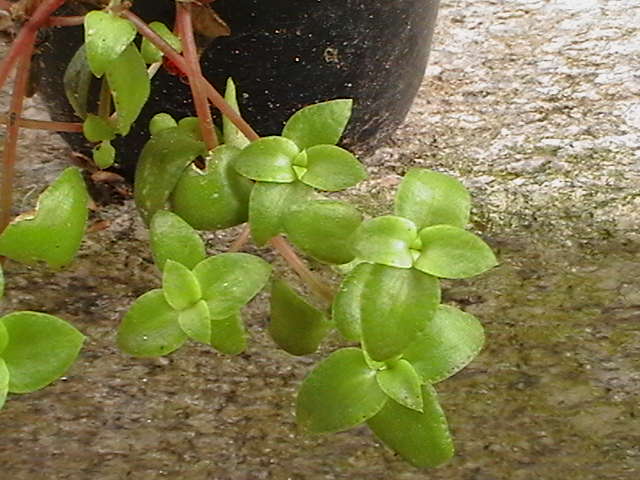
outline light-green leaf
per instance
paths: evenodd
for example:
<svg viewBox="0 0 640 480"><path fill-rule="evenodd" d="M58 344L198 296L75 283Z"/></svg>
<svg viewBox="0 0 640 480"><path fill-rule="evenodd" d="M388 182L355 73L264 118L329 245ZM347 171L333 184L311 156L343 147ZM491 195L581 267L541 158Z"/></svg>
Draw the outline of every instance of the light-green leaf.
<svg viewBox="0 0 640 480"><path fill-rule="evenodd" d="M419 468L436 467L448 461L453 455L454 451L453 444L445 416L438 402L437 395L433 387L427 384L422 387L423 407L423 413L413 410L401 405L393 400L389 400L382 410L367 422L369 426L381 441L407 461Z"/></svg>
<svg viewBox="0 0 640 480"><path fill-rule="evenodd" d="M306 169L300 180L304 183L320 190L331 191L339 191L355 185L367 177L366 171L362 165L353 154L342 148L332 145L317 145L305 150L306 156Z"/></svg>
<svg viewBox="0 0 640 480"><path fill-rule="evenodd" d="M290 208L307 200L314 193L312 188L297 181L289 184L282 184L262 182L255 184L252 190L249 203L249 221L252 237L255 243L260 246L285 230L284 221Z"/></svg>
<svg viewBox="0 0 640 480"><path fill-rule="evenodd" d="M280 348L293 355L306 355L315 352L322 341L330 330L331 324L323 312L308 303L289 286L285 281L278 279L273 282L271 293L271 310L270 321L268 329L271 336Z"/></svg>
<svg viewBox="0 0 640 480"><path fill-rule="evenodd" d="M91 70L97 77L101 77L113 64L113 63L135 38L137 32L135 27L130 21L100 10L95 10L86 14L84 19L85 43L86 56Z"/></svg>
<svg viewBox="0 0 640 480"><path fill-rule="evenodd" d="M395 201L395 214L412 220L419 229L429 226L440 224L447 224L464 228L469 220L471 201L470 195L462 183L453 177L433 171L417 168L407 171L397 191Z"/></svg>
<svg viewBox="0 0 640 480"><path fill-rule="evenodd" d="M348 203L336 200L319 199L307 201L297 205L292 205L284 219L284 229L290 241L305 253L321 261L336 264L346 264L355 258L352 249L352 235L362 221L362 216L358 210Z"/></svg>
<svg viewBox="0 0 640 480"><path fill-rule="evenodd" d="M374 265L369 263L361 263L352 270L344 279L334 299L332 307L332 318L341 334L348 340L355 341L360 341L362 333L361 326L361 298L363 289L366 281L372 273Z"/></svg>
<svg viewBox="0 0 640 480"><path fill-rule="evenodd" d="M189 269L193 268L206 257L204 243L200 236L190 225L177 215L165 210L159 210L153 216L150 223L150 242L155 264L162 271L167 260L172 260L180 263Z"/></svg>
<svg viewBox="0 0 640 480"><path fill-rule="evenodd" d="M182 346L187 338L178 321L179 312L173 309L165 300L164 292L159 288L148 292L138 298L133 304L125 315L118 329L117 342L120 349L128 354L139 357L148 357L165 355L174 351Z"/></svg>
<svg viewBox="0 0 640 480"><path fill-rule="evenodd" d="M241 149L245 148L250 142L246 137L231 121L228 117L223 115L223 132L224 144ZM228 78L226 83L225 98L226 102L237 112L239 112L239 108L237 98L235 85L232 79Z"/></svg>
<svg viewBox="0 0 640 480"><path fill-rule="evenodd" d="M116 122L116 131L122 135L128 134L131 126L140 113L150 94L150 82L145 63L135 45L130 45L121 55L116 58L108 68L106 74L114 100L117 115Z"/></svg>
<svg viewBox="0 0 640 480"><path fill-rule="evenodd" d="M240 152L235 159L234 166L237 172L250 179L263 182L290 183L297 179L292 166L293 159L298 155L299 150L295 143L283 137L272 136L262 138L251 143Z"/></svg>
<svg viewBox="0 0 640 480"><path fill-rule="evenodd" d="M0 322L0 356L8 344L9 340L8 332L7 332L6 328L2 322Z"/></svg>
<svg viewBox="0 0 640 480"><path fill-rule="evenodd" d="M2 354L9 373L9 391L15 393L27 393L40 389L56 380L64 374L73 363L78 355L85 337L71 325L58 317L41 313L26 311L12 313L0 318L7 330L9 341Z"/></svg>
<svg viewBox="0 0 640 480"><path fill-rule="evenodd" d="M115 161L116 152L115 149L107 139L98 146L93 150L93 158L95 163L98 168L103 169L107 168L113 165Z"/></svg>
<svg viewBox="0 0 640 480"><path fill-rule="evenodd" d="M418 411L422 411L423 407L421 380L411 364L403 359L396 361L390 362L386 369L378 371L376 378L381 389L392 399L408 408Z"/></svg>
<svg viewBox="0 0 640 480"><path fill-rule="evenodd" d="M410 362L421 377L423 382L436 383L453 375L469 364L481 350L484 344L484 333L482 325L475 317L452 306L440 305L433 318L410 346L404 351L403 358Z"/></svg>
<svg viewBox="0 0 640 480"><path fill-rule="evenodd" d="M170 306L177 310L183 310L193 305L202 298L202 293L200 285L196 277L193 272L182 264L169 259L164 265L162 282L165 299Z"/></svg>
<svg viewBox="0 0 640 480"><path fill-rule="evenodd" d="M149 131L151 135L155 135L166 129L179 126L174 118L170 114L166 113L158 113L152 117L149 123Z"/></svg>
<svg viewBox="0 0 640 480"><path fill-rule="evenodd" d="M179 53L182 51L182 47L180 38L174 34L167 26L160 22L154 21L149 24L149 27L164 40L175 50ZM141 54L144 59L145 63L150 64L160 62L163 56L162 52L145 37L144 37L141 44Z"/></svg>
<svg viewBox="0 0 640 480"><path fill-rule="evenodd" d="M100 142L104 140L112 140L115 136L115 130L111 124L105 119L99 116L92 114L88 114L83 124L83 135L91 142Z"/></svg>
<svg viewBox="0 0 640 480"><path fill-rule="evenodd" d="M88 216L88 195L84 181L78 168L69 167L39 197L35 213L22 214L11 223L0 236L0 254L22 263L33 264L39 261L44 261L52 268L60 268L71 263L80 245L85 229Z"/></svg>
<svg viewBox="0 0 640 480"><path fill-rule="evenodd" d="M495 256L488 245L477 236L472 233L450 225L438 225L422 229L419 234L422 244L421 253L415 263L415 268L429 274L443 278L455 279L470 277L484 272L497 265L497 261Z"/></svg>
<svg viewBox="0 0 640 480"><path fill-rule="evenodd" d="M184 169L199 156L205 154L205 148L203 143L178 127L166 129L151 137L144 147L138 161L135 174L135 181L134 196L136 204L144 220L148 223L152 215L158 210L163 209L170 195L177 183Z"/></svg>
<svg viewBox="0 0 640 480"><path fill-rule="evenodd" d="M318 364L302 383L297 399L296 408L296 421L308 433L330 433L345 430L366 421L380 411L387 401L387 397L377 384L376 372L367 365L362 350L355 348L346 348L335 352Z"/></svg>
<svg viewBox="0 0 640 480"><path fill-rule="evenodd" d="M85 52L85 47L83 44L75 53L67 67L63 78L63 82L66 96L76 115L83 119L87 114L87 107L89 91L93 76L88 64Z"/></svg>
<svg viewBox="0 0 640 480"><path fill-rule="evenodd" d="M245 328L239 311L225 317L215 318L211 318L211 345L216 349L222 353L233 355L241 353L246 349L247 341Z"/></svg>
<svg viewBox="0 0 640 480"><path fill-rule="evenodd" d="M402 269L375 264L365 279L361 292L360 303L362 338L364 348L374 361L384 361L401 354L424 328L433 317L440 300L439 282L436 278L413 269Z"/></svg>
<svg viewBox="0 0 640 480"><path fill-rule="evenodd" d="M271 265L258 257L243 253L224 253L208 258L197 265L193 271L202 289L202 298L208 302L211 318L224 318L234 314L254 297L265 285L269 278L271 271Z"/></svg>
<svg viewBox="0 0 640 480"><path fill-rule="evenodd" d="M240 151L235 148L225 145L221 145L208 154L206 161L206 168L202 170L194 165L187 167L183 172L170 197L172 209L193 227L202 230L216 230L226 228L243 223L247 220L249 199L253 183L245 177L239 175L233 167L234 157Z"/></svg>
<svg viewBox="0 0 640 480"><path fill-rule="evenodd" d="M364 221L354 234L354 252L357 257L366 261L401 268L410 268L413 264L413 255L411 251L411 247L418 237L415 224L407 219L395 216L381 216Z"/></svg>
<svg viewBox="0 0 640 480"><path fill-rule="evenodd" d="M337 99L308 106L294 113L287 121L283 130L282 135L292 140L303 150L313 146L323 144L335 145L339 140L349 120L353 103L351 99Z"/></svg>
<svg viewBox="0 0 640 480"><path fill-rule="evenodd" d="M212 329L209 309L206 301L201 300L188 308L180 311L178 318L178 322L183 331L191 338L197 341L207 344L211 344L211 339Z"/></svg>
<svg viewBox="0 0 640 480"><path fill-rule="evenodd" d="M9 390L9 384L10 376L9 371L4 360L0 356L0 410L3 407Z"/></svg>

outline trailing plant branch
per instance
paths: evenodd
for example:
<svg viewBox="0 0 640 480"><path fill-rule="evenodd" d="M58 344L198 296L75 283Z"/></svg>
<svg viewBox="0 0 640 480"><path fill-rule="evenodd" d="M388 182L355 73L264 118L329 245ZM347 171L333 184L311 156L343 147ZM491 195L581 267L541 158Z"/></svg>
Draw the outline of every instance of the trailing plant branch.
<svg viewBox="0 0 640 480"><path fill-rule="evenodd" d="M29 129L45 130L61 132L71 132L76 133L84 131L82 123L70 122L46 121L22 118L18 118L16 121L19 127ZM7 125L9 122L9 117L4 114L0 114L0 124Z"/></svg>
<svg viewBox="0 0 640 480"><path fill-rule="evenodd" d="M46 26L55 27L67 27L78 26L83 25L84 21L84 16L79 15L77 16L53 16L49 18L45 24Z"/></svg>
<svg viewBox="0 0 640 480"><path fill-rule="evenodd" d="M108 119L111 113L112 105L112 96L106 76L102 78L99 98L98 105L98 115L104 119Z"/></svg>
<svg viewBox="0 0 640 480"><path fill-rule="evenodd" d="M178 2L176 5L176 25L183 44L184 54L184 58L186 61L186 72L190 86L197 115L200 121L199 123L203 140L208 150L212 150L217 146L218 142L216 136L210 109L202 83L203 78L200 66L193 30L191 4Z"/></svg>
<svg viewBox="0 0 640 480"><path fill-rule="evenodd" d="M233 242L227 251L231 253L241 251L248 242L250 237L250 228L248 223L244 225L242 230L238 236Z"/></svg>

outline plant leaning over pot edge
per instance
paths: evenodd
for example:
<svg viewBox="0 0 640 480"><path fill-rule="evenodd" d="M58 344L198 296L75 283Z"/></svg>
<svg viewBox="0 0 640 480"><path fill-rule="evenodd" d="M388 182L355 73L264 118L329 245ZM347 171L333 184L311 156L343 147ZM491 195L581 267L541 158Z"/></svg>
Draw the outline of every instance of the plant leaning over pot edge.
<svg viewBox="0 0 640 480"><path fill-rule="evenodd" d="M290 117L280 135L261 138L239 117L234 84L229 80L224 100L200 73L192 22L193 8L207 8L194 2L177 1L175 28L157 23L147 25L118 0L80 17L52 17L64 0L39 1L0 65L0 87L12 69L17 71L5 141L1 206L4 230L0 236L0 255L29 264L44 262L53 268L63 268L73 261L86 227L88 196L78 168L69 168L41 195L35 212L18 216L9 223L16 138L21 125L82 132L95 146L93 157L97 169L113 165L116 154L110 142L118 135L126 135L149 95L149 77L168 60L190 84L197 116L177 120L166 114L157 114L149 124L150 138L140 156L135 177L135 202L149 230L154 262L162 274L162 285L137 298L118 327L117 342L122 351L139 358L170 354L190 340L208 345L225 354L238 354L246 348L247 335L240 311L270 282L270 335L278 346L292 355L312 354L334 328L353 346L336 350L314 368L301 385L296 404L296 419L302 430L312 433L340 432L365 422L380 440L417 467L434 467L453 456L451 437L433 385L456 373L470 362L484 344L483 328L476 318L454 307L441 304L439 278L454 279L478 275L497 265L494 254L480 238L464 229L469 222L470 196L459 180L425 169L410 169L397 189L393 214L367 219L351 204L322 195L351 188L367 177L364 168L354 155L337 145L351 114L352 100L338 99L305 107ZM43 387L61 376L78 356L84 336L58 317L36 312L14 312L0 318L0 405L9 393L26 393ZM72 60L65 75L67 96L83 124L33 123L20 117L36 30L42 26L85 24L85 41ZM259 246L270 244L309 287L311 297L303 295L279 276L271 280L272 266L257 256L239 252L250 237ZM228 252L208 257L198 230L224 229L247 222L247 226ZM293 248L345 275L336 293L306 266ZM91 78L101 81L98 105L93 108L87 100ZM213 123L209 102L223 114L221 129ZM0 9L9 10L14 4L0 2ZM138 46L134 41L139 33L144 37Z"/></svg>

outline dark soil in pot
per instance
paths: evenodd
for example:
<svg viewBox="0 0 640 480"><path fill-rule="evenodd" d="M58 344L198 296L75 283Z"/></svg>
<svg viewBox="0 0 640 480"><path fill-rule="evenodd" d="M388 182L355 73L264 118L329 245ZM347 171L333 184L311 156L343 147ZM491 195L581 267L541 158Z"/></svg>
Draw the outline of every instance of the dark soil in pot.
<svg viewBox="0 0 640 480"><path fill-rule="evenodd" d="M305 105L334 98L355 98L354 115L343 140L344 145L362 152L373 149L386 139L403 120L413 100L424 74L439 0L395 0L380 2L356 0L293 1L289 0L217 0L214 5L216 11L231 27L231 36L216 38L202 53L203 72L217 88L222 89L227 77L234 77L240 93L239 100L243 115L261 135L278 134L287 118L295 111ZM179 118L193 113L189 89L179 78L161 69L153 79L152 96L131 134L117 142L120 163L126 173L131 174L138 154L147 137L147 121L156 113L165 111ZM51 31L42 49L44 97L49 104L52 117L57 120L75 119L62 94L62 72L82 40L82 28L59 28ZM173 2L156 0L136 0L134 10L148 21L160 20L170 24L173 17ZM78 150L88 150L80 135L64 135L68 142Z"/></svg>

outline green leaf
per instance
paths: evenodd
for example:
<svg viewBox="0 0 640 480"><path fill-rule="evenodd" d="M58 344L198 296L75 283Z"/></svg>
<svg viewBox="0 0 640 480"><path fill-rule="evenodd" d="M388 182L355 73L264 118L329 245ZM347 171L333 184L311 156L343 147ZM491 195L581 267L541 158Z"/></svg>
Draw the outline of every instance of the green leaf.
<svg viewBox="0 0 640 480"><path fill-rule="evenodd" d="M245 148L250 142L246 137L233 123L229 118L223 115L223 132L224 144L241 149ZM237 112L239 112L239 108L237 100L236 89L235 85L232 79L228 78L226 83L225 98L226 102Z"/></svg>
<svg viewBox="0 0 640 480"><path fill-rule="evenodd" d="M357 257L365 261L403 268L410 268L413 264L413 255L411 251L411 247L418 237L415 224L407 219L395 216L381 216L364 221L356 231L354 235L354 252Z"/></svg>
<svg viewBox="0 0 640 480"><path fill-rule="evenodd" d="M372 273L374 266L368 263L361 263L352 270L344 279L339 290L335 296L332 307L332 318L341 334L348 340L355 341L360 341L362 333L361 326L361 309L360 311L362 293L366 281Z"/></svg>
<svg viewBox="0 0 640 480"><path fill-rule="evenodd" d="M360 349L354 348L346 348L335 352L318 364L302 383L297 399L296 410L297 423L308 433L330 433L345 430L366 421L380 411L387 401L387 397L377 384L375 371L368 366Z"/></svg>
<svg viewBox="0 0 640 480"><path fill-rule="evenodd" d="M271 336L280 348L293 355L305 355L315 352L322 341L330 330L331 325L324 313L307 302L282 280L278 279L273 282L271 293L271 310L270 321L268 329Z"/></svg>
<svg viewBox="0 0 640 480"><path fill-rule="evenodd" d="M346 202L322 199L320 200L312 200L296 205L292 205L284 219L284 229L290 241L305 253L321 261L336 264L342 264L350 262L354 257L352 250L352 235L362 221L362 216L356 208Z"/></svg>
<svg viewBox="0 0 640 480"><path fill-rule="evenodd" d="M4 271L1 264L0 265L0 298L1 300L4 296L5 290L5 280ZM2 348L0 348L1 352ZM1 341L0 344L1 346Z"/></svg>
<svg viewBox="0 0 640 480"><path fill-rule="evenodd" d="M172 209L193 227L202 230L216 230L226 228L246 222L248 215L249 198L253 184L250 180L239 175L233 167L234 158L238 150L232 146L221 145L208 154L206 161L206 166L204 170L192 165L184 170L170 198Z"/></svg>
<svg viewBox="0 0 640 480"><path fill-rule="evenodd" d="M135 174L135 181L134 196L136 204L144 220L148 223L152 215L158 210L163 209L171 193L175 187L184 169L199 156L205 153L204 144L178 127L166 129L151 137L144 147L138 161Z"/></svg>
<svg viewBox="0 0 640 480"><path fill-rule="evenodd" d="M259 246L263 245L273 237L285 231L284 222L290 208L307 200L314 193L312 188L297 181L290 184L256 183L252 190L249 203L249 222L253 240Z"/></svg>
<svg viewBox="0 0 640 480"><path fill-rule="evenodd" d="M419 229L429 226L440 224L447 224L463 228L469 221L471 202L470 196L463 184L453 177L425 169L414 168L408 171L397 190L395 202L395 214L412 220Z"/></svg>
<svg viewBox="0 0 640 480"><path fill-rule="evenodd" d="M411 364L405 360L401 359L394 362L390 362L386 369L378 371L376 378L381 389L392 399L408 408L422 412L423 406L421 380Z"/></svg>
<svg viewBox="0 0 640 480"><path fill-rule="evenodd" d="M246 331L239 312L235 312L229 316L218 318L211 318L211 345L220 352L226 354L235 355L243 352L247 347Z"/></svg>
<svg viewBox="0 0 640 480"><path fill-rule="evenodd" d="M10 377L9 371L4 360L0 357L0 410L4 405L5 401L8 394Z"/></svg>
<svg viewBox="0 0 640 480"><path fill-rule="evenodd" d="M168 259L164 265L162 282L165 299L170 306L177 310L183 310L193 305L202 298L202 292L198 280L192 271L180 263Z"/></svg>
<svg viewBox="0 0 640 480"><path fill-rule="evenodd" d="M178 317L178 322L183 331L191 338L197 341L207 344L211 344L211 339L212 329L209 309L207 304L203 299L188 308L181 311Z"/></svg>
<svg viewBox="0 0 640 480"><path fill-rule="evenodd" d="M135 27L130 21L99 10L95 10L86 14L84 19L86 56L91 70L97 77L101 77L113 64L123 51L128 47L135 37L137 32Z"/></svg>
<svg viewBox="0 0 640 480"><path fill-rule="evenodd" d="M174 118L170 114L166 113L158 113L152 117L149 123L149 131L151 135L155 135L159 133L164 130L174 127L178 127L178 124Z"/></svg>
<svg viewBox="0 0 640 480"><path fill-rule="evenodd" d="M410 346L404 351L403 358L411 363L424 382L436 383L450 377L468 365L481 350L484 344L484 333L482 325L475 317L456 308L445 305L440 305L433 318Z"/></svg>
<svg viewBox="0 0 640 480"><path fill-rule="evenodd" d="M172 260L180 263L191 270L206 257L204 242L195 230L179 216L166 210L159 210L153 216L150 223L150 240L154 261L158 268L162 271L167 260Z"/></svg>
<svg viewBox="0 0 640 480"><path fill-rule="evenodd" d="M94 148L93 153L93 158L95 163L100 169L104 169L112 166L115 160L116 151L109 141L105 140L98 147Z"/></svg>
<svg viewBox="0 0 640 480"><path fill-rule="evenodd" d="M12 313L0 318L8 333L9 343L1 354L9 372L9 391L15 393L27 393L40 389L56 380L64 374L76 359L81 348L85 337L70 324L54 316L36 312L23 311Z"/></svg>
<svg viewBox="0 0 640 480"><path fill-rule="evenodd" d="M170 306L166 301L163 290L155 289L144 294L136 300L125 315L118 329L117 338L118 347L124 352L137 357L151 357L169 354L182 346L187 338L178 321L179 313Z"/></svg>
<svg viewBox="0 0 640 480"><path fill-rule="evenodd" d="M2 322L0 322L0 356L8 344L9 340L8 332L7 332L6 328Z"/></svg>
<svg viewBox="0 0 640 480"><path fill-rule="evenodd" d="M302 182L320 190L331 191L339 191L355 185L367 177L366 171L362 165L353 154L339 147L332 145L317 145L306 150L306 170L300 178Z"/></svg>
<svg viewBox="0 0 640 480"><path fill-rule="evenodd" d="M364 279L360 297L361 323L363 346L373 360L384 361L400 355L415 339L418 333L422 331L433 317L440 300L439 282L436 278L413 269L402 269L375 264L369 271L369 275Z"/></svg>
<svg viewBox="0 0 640 480"><path fill-rule="evenodd" d="M39 261L44 261L52 268L60 268L71 263L80 245L85 229L88 216L88 196L85 184L80 172L77 168L69 167L39 197L35 213L25 213L14 219L0 236L0 254L22 263L33 264Z"/></svg>
<svg viewBox="0 0 640 480"><path fill-rule="evenodd" d="M115 136L115 130L108 120L93 114L88 114L83 124L83 135L91 142L100 142L104 140L112 140Z"/></svg>
<svg viewBox="0 0 640 480"><path fill-rule="evenodd" d="M202 289L202 297L207 301L212 318L222 318L232 315L250 301L265 285L269 278L271 271L271 265L258 257L243 253L224 253L208 258L197 265L193 271Z"/></svg>
<svg viewBox="0 0 640 480"><path fill-rule="evenodd" d="M429 384L422 386L423 412L418 412L401 405L393 400L389 400L382 410L367 422L369 426L380 440L404 459L419 468L436 467L446 462L453 456L454 450L452 441L444 414L438 402L437 395L433 388Z"/></svg>
<svg viewBox="0 0 640 480"><path fill-rule="evenodd" d="M326 144L335 145L339 140L350 118L353 103L351 99L337 99L308 106L293 114L285 124L282 135L296 142L300 149L306 149L315 145Z"/></svg>
<svg viewBox="0 0 640 480"><path fill-rule="evenodd" d="M182 51L182 47L180 38L174 34L167 26L160 22L154 21L149 24L149 27L164 40L175 50L179 53ZM162 61L163 54L156 46L145 37L144 37L141 44L141 53L145 63L150 64L156 63Z"/></svg>
<svg viewBox="0 0 640 480"><path fill-rule="evenodd" d="M419 234L422 244L421 253L415 263L415 268L424 272L438 277L454 279L470 277L484 272L497 265L497 261L495 256L488 245L477 236L472 233L450 225L438 225L422 229Z"/></svg>
<svg viewBox="0 0 640 480"><path fill-rule="evenodd" d="M234 166L238 173L248 178L258 181L280 183L290 183L297 179L292 166L293 159L297 156L299 150L295 143L283 137L272 136L262 138L253 142L244 148L236 157Z"/></svg>
<svg viewBox="0 0 640 480"><path fill-rule="evenodd" d="M150 94L150 82L145 63L135 45L131 45L119 56L113 61L106 72L106 74L113 97L117 114L116 121L116 131L122 135L128 134L131 126L140 113Z"/></svg>
<svg viewBox="0 0 640 480"><path fill-rule="evenodd" d="M87 107L89 91L93 76L88 64L85 52L85 47L83 44L73 56L64 73L63 82L66 96L76 115L83 119L87 114Z"/></svg>

